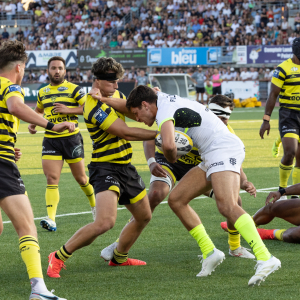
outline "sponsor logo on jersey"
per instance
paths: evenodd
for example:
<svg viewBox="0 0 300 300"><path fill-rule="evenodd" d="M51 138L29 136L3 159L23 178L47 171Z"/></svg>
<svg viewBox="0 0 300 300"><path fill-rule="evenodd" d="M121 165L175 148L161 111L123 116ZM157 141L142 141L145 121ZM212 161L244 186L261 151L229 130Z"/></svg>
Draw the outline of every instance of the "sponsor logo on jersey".
<svg viewBox="0 0 300 300"><path fill-rule="evenodd" d="M44 93L49 93L50 92L50 88L46 88L44 89L43 90Z"/></svg>
<svg viewBox="0 0 300 300"><path fill-rule="evenodd" d="M57 90L61 92L62 92L68 89L69 88L65 87L61 86L63 87L59 87Z"/></svg>
<svg viewBox="0 0 300 300"><path fill-rule="evenodd" d="M9 92L18 92L22 93L21 87L18 85L12 85L10 86L9 87Z"/></svg>
<svg viewBox="0 0 300 300"><path fill-rule="evenodd" d="M80 96L81 95L84 95L85 93L85 91L82 87L79 91Z"/></svg>
<svg viewBox="0 0 300 300"><path fill-rule="evenodd" d="M279 70L275 70L273 73L273 77L275 78L279 78Z"/></svg>
<svg viewBox="0 0 300 300"><path fill-rule="evenodd" d="M56 102L55 101L57 97L58 96L53 96L50 98L52 102Z"/></svg>
<svg viewBox="0 0 300 300"><path fill-rule="evenodd" d="M213 163L207 168L207 172L210 168L222 165L224 165L224 162L222 161L214 163Z"/></svg>
<svg viewBox="0 0 300 300"><path fill-rule="evenodd" d="M107 183L111 183L116 185L119 186L119 183L116 181L115 181L113 177L109 176L107 176L105 182Z"/></svg>
<svg viewBox="0 0 300 300"><path fill-rule="evenodd" d="M297 67L293 67L292 66L291 71L295 72L299 70L298 69Z"/></svg>
<svg viewBox="0 0 300 300"><path fill-rule="evenodd" d="M108 114L104 112L101 108L99 108L94 115L94 117L101 125L108 116Z"/></svg>
<svg viewBox="0 0 300 300"><path fill-rule="evenodd" d="M287 127L287 126L283 126L282 129L288 128Z"/></svg>
<svg viewBox="0 0 300 300"><path fill-rule="evenodd" d="M83 146L84 145L80 144L76 146L75 147L72 152L72 157L75 158L79 157L83 152Z"/></svg>
<svg viewBox="0 0 300 300"><path fill-rule="evenodd" d="M236 159L234 158L229 158L230 163L233 165L237 164L236 163Z"/></svg>

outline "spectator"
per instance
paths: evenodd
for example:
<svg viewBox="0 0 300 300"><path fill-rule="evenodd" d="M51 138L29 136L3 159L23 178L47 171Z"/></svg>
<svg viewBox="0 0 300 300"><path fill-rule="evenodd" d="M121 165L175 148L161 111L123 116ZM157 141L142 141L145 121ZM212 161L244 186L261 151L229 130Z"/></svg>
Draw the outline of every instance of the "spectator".
<svg viewBox="0 0 300 300"><path fill-rule="evenodd" d="M145 72L144 70L140 70L139 74L140 75L136 76L135 80L136 78L135 87L136 87L140 85L148 85L149 81L147 75L146 77Z"/></svg>
<svg viewBox="0 0 300 300"><path fill-rule="evenodd" d="M272 76L272 72L271 74L270 69L267 68L265 73L264 76L264 81L271 81Z"/></svg>
<svg viewBox="0 0 300 300"><path fill-rule="evenodd" d="M2 37L5 41L6 40L9 38L9 33L7 32L5 26L4 29L2 33Z"/></svg>
<svg viewBox="0 0 300 300"><path fill-rule="evenodd" d="M222 91L221 86L222 79L221 74L220 74L218 69L216 68L215 67L213 75L211 76L211 80L213 84L213 95L222 95Z"/></svg>
<svg viewBox="0 0 300 300"><path fill-rule="evenodd" d="M46 72L44 71L46 70L41 70L41 76L40 74L38 82L42 83L46 83L49 79L49 78Z"/></svg>
<svg viewBox="0 0 300 300"><path fill-rule="evenodd" d="M249 75L249 79L252 80L257 80L259 76L258 77L258 72L256 71L255 70L252 66L250 69Z"/></svg>
<svg viewBox="0 0 300 300"><path fill-rule="evenodd" d="M245 81L250 79L250 75L247 69L248 68L241 68L241 70L240 77L242 81Z"/></svg>

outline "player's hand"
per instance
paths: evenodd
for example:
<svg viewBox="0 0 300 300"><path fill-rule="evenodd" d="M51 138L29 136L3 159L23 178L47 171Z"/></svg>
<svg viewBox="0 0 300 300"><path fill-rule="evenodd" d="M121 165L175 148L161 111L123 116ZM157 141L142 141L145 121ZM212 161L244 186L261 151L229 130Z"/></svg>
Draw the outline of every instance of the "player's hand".
<svg viewBox="0 0 300 300"><path fill-rule="evenodd" d="M99 89L97 88L92 88L89 93L93 98L98 100L101 101L102 101L102 95Z"/></svg>
<svg viewBox="0 0 300 300"><path fill-rule="evenodd" d="M254 196L255 199L256 197L256 189L252 182L246 181L242 184L241 188L243 189L252 196Z"/></svg>
<svg viewBox="0 0 300 300"><path fill-rule="evenodd" d="M161 90L157 87L153 87L152 89L157 95L157 92L161 92Z"/></svg>
<svg viewBox="0 0 300 300"><path fill-rule="evenodd" d="M275 191L277 192L270 192L267 198L266 199L266 205L270 203L272 204L274 203L281 198L281 195L279 191Z"/></svg>
<svg viewBox="0 0 300 300"><path fill-rule="evenodd" d="M37 132L36 128L35 130L36 126L35 124L29 124L28 127L29 133L32 134L36 134Z"/></svg>
<svg viewBox="0 0 300 300"><path fill-rule="evenodd" d="M67 114L71 113L69 108L66 106L60 103L55 103L53 104L54 106L54 112L57 113Z"/></svg>
<svg viewBox="0 0 300 300"><path fill-rule="evenodd" d="M165 177L165 178L167 177L167 173L162 167L159 163L155 162L151 163L149 167L151 174L157 177Z"/></svg>
<svg viewBox="0 0 300 300"><path fill-rule="evenodd" d="M262 140L264 138L264 134L266 130L267 131L267 135L269 135L270 129L270 123L265 121L264 120L261 126L259 134Z"/></svg>
<svg viewBox="0 0 300 300"><path fill-rule="evenodd" d="M64 123L55 124L54 127L50 130L53 131L58 132L62 132L66 130L67 130L71 133L72 132L74 132L75 128L75 124L70 122L62 122Z"/></svg>
<svg viewBox="0 0 300 300"><path fill-rule="evenodd" d="M21 159L22 154L21 149L17 148L14 148L15 154L15 160L16 162L19 161L20 157Z"/></svg>

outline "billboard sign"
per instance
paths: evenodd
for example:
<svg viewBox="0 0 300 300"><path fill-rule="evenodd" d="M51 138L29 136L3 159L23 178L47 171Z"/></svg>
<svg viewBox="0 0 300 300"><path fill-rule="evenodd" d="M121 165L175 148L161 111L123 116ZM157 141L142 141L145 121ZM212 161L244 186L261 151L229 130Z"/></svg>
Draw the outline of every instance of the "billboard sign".
<svg viewBox="0 0 300 300"><path fill-rule="evenodd" d="M271 63L276 65L281 63L285 60L292 57L293 55L292 50L292 46L279 45L277 46L248 46L247 57L247 63L250 64L256 63L257 64L269 64Z"/></svg>

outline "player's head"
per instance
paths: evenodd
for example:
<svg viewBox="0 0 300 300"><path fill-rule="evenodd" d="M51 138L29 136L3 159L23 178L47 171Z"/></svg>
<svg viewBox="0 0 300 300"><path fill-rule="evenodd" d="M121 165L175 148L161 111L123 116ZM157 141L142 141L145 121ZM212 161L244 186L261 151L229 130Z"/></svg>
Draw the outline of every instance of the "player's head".
<svg viewBox="0 0 300 300"><path fill-rule="evenodd" d="M51 84L56 85L61 84L64 80L66 73L66 67L65 61L62 57L56 56L52 57L51 57L48 62L48 74L50 81Z"/></svg>
<svg viewBox="0 0 300 300"><path fill-rule="evenodd" d="M157 109L156 102L157 104L157 95L151 88L144 85L140 85L131 91L127 99L126 106L135 116L138 122L144 122L147 126L152 126L155 120Z"/></svg>
<svg viewBox="0 0 300 300"><path fill-rule="evenodd" d="M299 37L295 39L294 40L292 46L292 50L294 55L300 60L300 37Z"/></svg>
<svg viewBox="0 0 300 300"><path fill-rule="evenodd" d="M227 125L232 111L234 107L234 105L233 100L223 95L215 95L210 101L208 106L210 110L220 118L225 125Z"/></svg>
<svg viewBox="0 0 300 300"><path fill-rule="evenodd" d="M14 79L14 83L21 85L22 80L24 75L25 70L25 66L28 56L27 58L26 50L22 42L16 41L7 41L2 44L0 48L0 74L10 74Z"/></svg>
<svg viewBox="0 0 300 300"><path fill-rule="evenodd" d="M106 58L107 57L101 57L93 64L91 72L94 76L94 81L99 89L102 95L106 97L110 97L114 94L118 87L118 80L123 78L125 71L121 64L114 59L110 57Z"/></svg>

